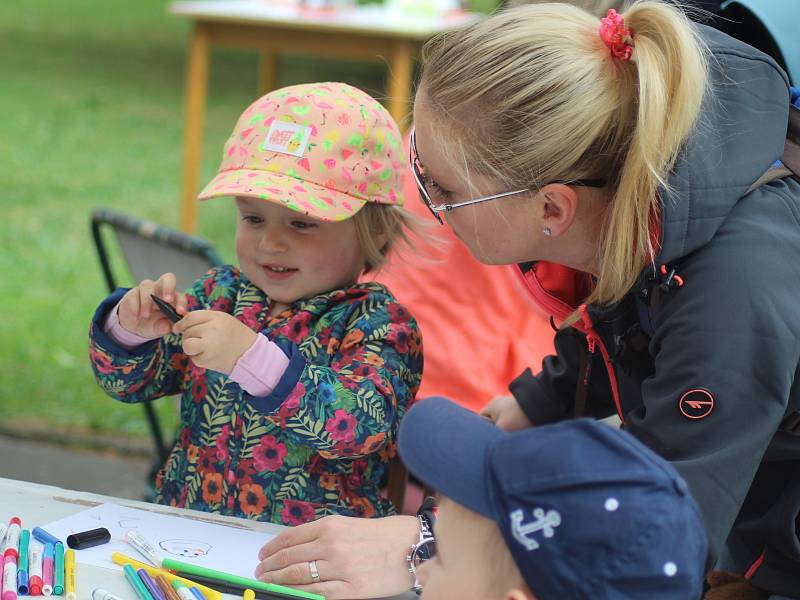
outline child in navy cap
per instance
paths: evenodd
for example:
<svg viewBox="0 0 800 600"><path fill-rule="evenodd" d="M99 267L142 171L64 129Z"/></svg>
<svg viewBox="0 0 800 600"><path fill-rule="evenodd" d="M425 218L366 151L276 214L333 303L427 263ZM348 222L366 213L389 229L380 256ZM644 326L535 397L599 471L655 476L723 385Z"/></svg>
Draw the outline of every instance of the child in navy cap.
<svg viewBox="0 0 800 600"><path fill-rule="evenodd" d="M507 434L479 416L441 398L429 398L410 410L400 426L399 453L411 472L444 495L435 529L437 552L434 559L419 566L424 599L535 600L693 600L701 597L708 543L700 513L683 480L668 463L625 432L589 419L574 420Z"/></svg>

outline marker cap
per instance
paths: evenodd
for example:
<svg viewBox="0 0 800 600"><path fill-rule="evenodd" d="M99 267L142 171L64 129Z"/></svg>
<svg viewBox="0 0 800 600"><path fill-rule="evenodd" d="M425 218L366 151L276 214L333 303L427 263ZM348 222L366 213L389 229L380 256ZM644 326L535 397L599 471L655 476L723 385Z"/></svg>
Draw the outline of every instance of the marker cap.
<svg viewBox="0 0 800 600"><path fill-rule="evenodd" d="M29 590L28 587L28 575L27 571L19 570L17 573L17 583L18 593L21 595L28 595Z"/></svg>
<svg viewBox="0 0 800 600"><path fill-rule="evenodd" d="M105 528L98 528L93 530L69 535L67 538L67 544L70 548L79 550L89 548L107 543L111 540L111 533Z"/></svg>
<svg viewBox="0 0 800 600"><path fill-rule="evenodd" d="M21 528L21 521L19 517L12 517L9 522L9 525L11 525L15 524L20 526Z"/></svg>
<svg viewBox="0 0 800 600"><path fill-rule="evenodd" d="M37 540L43 544L50 543L54 545L60 541L60 540L51 534L44 530L39 527L34 527L31 532L32 536Z"/></svg>
<svg viewBox="0 0 800 600"><path fill-rule="evenodd" d="M31 596L38 596L42 594L42 588L43 582L39 576L31 576L29 583L29 591Z"/></svg>
<svg viewBox="0 0 800 600"><path fill-rule="evenodd" d="M19 559L19 554L17 549L12 547L8 547L5 551L3 555L3 561L4 561L6 557L12 557L15 561Z"/></svg>

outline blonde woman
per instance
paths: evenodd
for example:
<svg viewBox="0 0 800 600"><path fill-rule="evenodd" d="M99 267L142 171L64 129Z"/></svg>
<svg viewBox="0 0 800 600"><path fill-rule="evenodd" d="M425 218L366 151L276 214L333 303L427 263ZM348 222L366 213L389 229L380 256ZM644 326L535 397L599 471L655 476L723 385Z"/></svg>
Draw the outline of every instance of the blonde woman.
<svg viewBox="0 0 800 600"><path fill-rule="evenodd" d="M423 197L481 263L518 265L532 296L551 313L557 326L556 351L537 375L527 371L510 385L513 396L494 400L484 413L505 430L537 426L582 415L601 418L616 414L629 432L674 464L699 504L712 548L707 566L728 571L708 598L800 597L800 382L796 381L800 356L800 182L772 168L784 150L790 101L787 78L771 58L714 30L690 23L681 11L663 2L643 1L600 20L580 8L560 3L517 7L472 26L440 36L426 46L414 112L415 130L411 161ZM408 549L419 541L419 525L409 516L369 522L327 518L286 533L264 546L257 573L263 580L294 584L311 584L307 561L316 561L321 582L307 588L333 598L389 595L409 586ZM609 591L608 598L634 597Z"/></svg>

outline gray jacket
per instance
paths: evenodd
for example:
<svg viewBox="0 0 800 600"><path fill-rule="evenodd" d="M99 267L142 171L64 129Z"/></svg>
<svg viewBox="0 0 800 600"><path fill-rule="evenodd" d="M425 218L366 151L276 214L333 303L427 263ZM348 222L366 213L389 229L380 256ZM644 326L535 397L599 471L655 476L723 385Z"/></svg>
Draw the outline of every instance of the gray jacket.
<svg viewBox="0 0 800 600"><path fill-rule="evenodd" d="M770 57L717 31L701 26L712 53L712 92L707 96L699 124L681 153L670 179L671 191L661 193L661 246L654 266L647 268L626 298L614 307L583 307L584 320L556 335L557 355L545 359L542 372L535 376L528 370L511 384L510 389L532 422L541 424L584 414L600 417L619 412L626 429L672 462L688 483L704 515L714 560L726 542L739 570L755 585L775 593L800 597L800 381L796 381L800 359L800 182L790 177L774 181L746 194L748 188L782 153L787 128L789 93L787 77ZM519 265L534 297L559 319L575 308L565 299L581 296L582 276L539 263ZM562 295L547 292L551 281L556 273Z"/></svg>

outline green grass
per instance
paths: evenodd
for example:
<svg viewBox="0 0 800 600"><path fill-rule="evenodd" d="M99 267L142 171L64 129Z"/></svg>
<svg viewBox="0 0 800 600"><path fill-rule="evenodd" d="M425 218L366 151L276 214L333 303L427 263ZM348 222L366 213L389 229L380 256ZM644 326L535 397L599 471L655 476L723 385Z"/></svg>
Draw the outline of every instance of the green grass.
<svg viewBox="0 0 800 600"><path fill-rule="evenodd" d="M147 429L140 409L111 401L96 386L87 358L87 328L95 307L106 293L89 233L89 214L94 207L109 206L177 228L182 154L184 66L189 27L183 19L168 14L164 0L105 0L3 0L0 4L0 272L3 282L0 298L0 403L6 423L33 421L64 430L87 430L143 435ZM204 136L202 179L208 181L216 168L222 145L240 112L256 97L256 56L251 53L216 49L212 55L210 91ZM380 64L335 62L295 57L280 59L279 84L326 79L344 80L373 91L382 89L383 68ZM201 205L199 234L211 240L228 260L232 260L233 210L225 200ZM161 401L159 411L170 419L175 411L168 401Z"/></svg>

